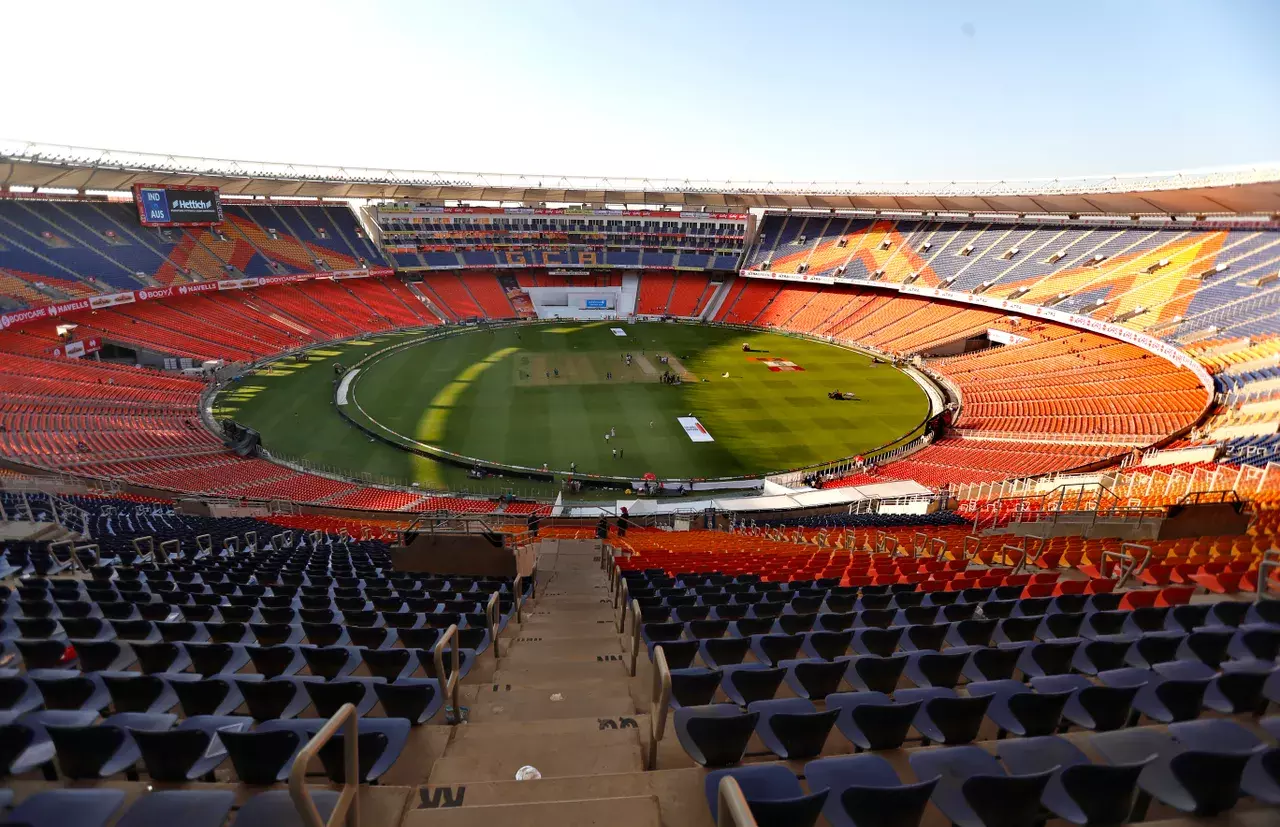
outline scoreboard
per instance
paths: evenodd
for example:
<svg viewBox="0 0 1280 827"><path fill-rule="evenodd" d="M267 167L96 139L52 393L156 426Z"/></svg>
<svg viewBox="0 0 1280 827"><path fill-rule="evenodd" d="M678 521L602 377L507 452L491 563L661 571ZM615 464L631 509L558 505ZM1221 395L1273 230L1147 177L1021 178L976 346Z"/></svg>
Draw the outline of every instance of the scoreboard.
<svg viewBox="0 0 1280 827"><path fill-rule="evenodd" d="M208 226L224 222L218 188L212 187L134 184L133 189L141 223L145 226L156 227Z"/></svg>

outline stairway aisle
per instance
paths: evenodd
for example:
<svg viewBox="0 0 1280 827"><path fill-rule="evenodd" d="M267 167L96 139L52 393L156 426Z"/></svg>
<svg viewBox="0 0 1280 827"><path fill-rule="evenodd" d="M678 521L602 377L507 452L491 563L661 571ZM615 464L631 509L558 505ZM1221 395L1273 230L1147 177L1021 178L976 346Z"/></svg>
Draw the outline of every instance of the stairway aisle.
<svg viewBox="0 0 1280 827"><path fill-rule="evenodd" d="M502 638L501 657L474 671L462 688L462 705L467 707L467 722L452 729L449 741L403 821L406 827L458 825L491 827L498 819L513 818L521 825L607 824L611 827L659 827L658 796L649 788L643 768L643 745L649 722L631 688L641 680L629 678L606 575L600 567L601 546L597 541L550 541L540 543L536 598L526 604L522 625L511 624ZM517 772L528 765L537 769L542 780L516 781Z"/></svg>

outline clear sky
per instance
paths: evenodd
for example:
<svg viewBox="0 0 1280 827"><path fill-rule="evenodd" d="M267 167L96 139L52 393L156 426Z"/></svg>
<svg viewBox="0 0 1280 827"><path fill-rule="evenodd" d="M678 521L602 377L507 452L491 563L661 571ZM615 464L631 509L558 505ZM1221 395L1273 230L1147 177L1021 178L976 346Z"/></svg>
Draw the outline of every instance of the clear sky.
<svg viewBox="0 0 1280 827"><path fill-rule="evenodd" d="M128 2L13 1L4 3L0 72L0 138L244 159L446 170L769 180L969 180L1137 172L1280 161L1280 0L1172 0L970 1L694 0L494 0Z"/></svg>

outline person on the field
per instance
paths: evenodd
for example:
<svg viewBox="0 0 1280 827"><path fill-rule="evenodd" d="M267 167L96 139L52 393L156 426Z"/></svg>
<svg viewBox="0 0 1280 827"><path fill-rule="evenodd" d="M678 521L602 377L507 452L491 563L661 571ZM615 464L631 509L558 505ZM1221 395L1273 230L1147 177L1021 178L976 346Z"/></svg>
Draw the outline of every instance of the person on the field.
<svg viewBox="0 0 1280 827"><path fill-rule="evenodd" d="M610 436L612 437L616 436L616 430L615 428L611 426L610 431Z"/></svg>
<svg viewBox="0 0 1280 827"><path fill-rule="evenodd" d="M616 449L612 449L612 454L614 459L618 459L618 449L614 448Z"/></svg>
<svg viewBox="0 0 1280 827"><path fill-rule="evenodd" d="M618 454L618 458L620 459L622 458L624 453L624 449L619 449Z"/></svg>

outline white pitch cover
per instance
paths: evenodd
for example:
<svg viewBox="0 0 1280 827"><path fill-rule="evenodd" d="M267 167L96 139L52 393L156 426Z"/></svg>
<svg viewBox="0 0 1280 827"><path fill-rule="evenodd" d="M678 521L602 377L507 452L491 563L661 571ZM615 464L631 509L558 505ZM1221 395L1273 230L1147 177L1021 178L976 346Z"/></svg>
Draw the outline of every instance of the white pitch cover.
<svg viewBox="0 0 1280 827"><path fill-rule="evenodd" d="M340 406L345 406L349 404L349 394L350 388L356 376L361 370L357 368L346 372L343 377L339 385L336 395L336 404Z"/></svg>
<svg viewBox="0 0 1280 827"><path fill-rule="evenodd" d="M714 442L714 439L696 417L677 417L678 421L686 433L693 442Z"/></svg>
<svg viewBox="0 0 1280 827"><path fill-rule="evenodd" d="M611 332L617 337L626 337L627 335L626 331L620 328L611 328Z"/></svg>

